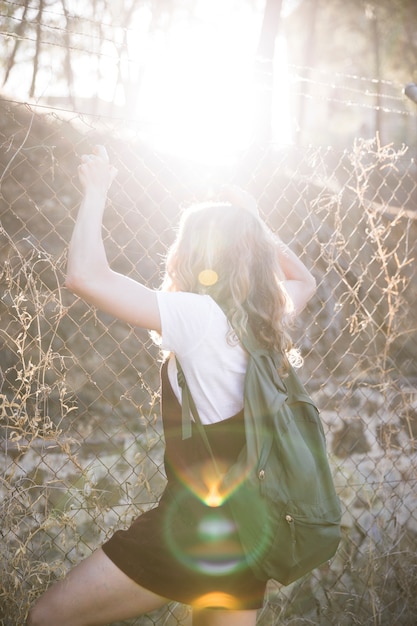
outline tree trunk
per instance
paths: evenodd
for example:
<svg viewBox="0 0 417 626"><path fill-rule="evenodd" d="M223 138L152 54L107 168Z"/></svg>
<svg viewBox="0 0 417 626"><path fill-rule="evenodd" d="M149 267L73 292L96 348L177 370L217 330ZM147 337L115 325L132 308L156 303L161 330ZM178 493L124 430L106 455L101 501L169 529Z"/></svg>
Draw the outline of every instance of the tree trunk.
<svg viewBox="0 0 417 626"><path fill-rule="evenodd" d="M306 70L304 89L304 93L299 95L298 106L298 131L296 134L298 146L302 143L306 122L306 107L309 85L310 84L309 79L311 75L311 68L314 67L315 60L316 29L319 1L320 0L311 0L309 14L307 17L309 25L308 35L305 42L303 55L304 59L303 64Z"/></svg>
<svg viewBox="0 0 417 626"><path fill-rule="evenodd" d="M38 72L41 47L42 33L42 19L44 3L44 0L40 0L38 13L36 19L36 37L35 54L33 63L32 74L32 79L30 88L29 95L32 99L35 95L36 89L36 83Z"/></svg>
<svg viewBox="0 0 417 626"><path fill-rule="evenodd" d="M29 0L25 0L23 13L21 21L17 24L16 33L17 37L15 38L13 49L9 59L7 61L7 65L5 73L5 77L3 82L3 86L7 83L10 73L14 65L16 56L21 40L20 38L24 32L26 25L26 18L27 12L29 8Z"/></svg>
<svg viewBox="0 0 417 626"><path fill-rule="evenodd" d="M279 29L281 18L282 0L266 0L264 15L258 46L255 65L256 114L255 123L255 141L265 144L270 143L272 135L272 105L273 83L273 63L276 39Z"/></svg>
<svg viewBox="0 0 417 626"><path fill-rule="evenodd" d="M64 69L64 73L67 85L69 98L72 106L75 110L75 102L73 89L74 83L74 76L72 67L71 56L71 44L70 31L71 33L69 15L66 4L66 0L61 0L61 4L63 12L65 17L66 23L66 27L64 35L65 49Z"/></svg>

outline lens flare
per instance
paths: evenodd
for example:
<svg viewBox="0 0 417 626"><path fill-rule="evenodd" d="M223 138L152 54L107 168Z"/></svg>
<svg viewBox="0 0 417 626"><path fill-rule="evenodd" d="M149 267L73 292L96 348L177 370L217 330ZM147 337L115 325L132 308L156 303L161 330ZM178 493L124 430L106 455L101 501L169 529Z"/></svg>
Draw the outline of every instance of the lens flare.
<svg viewBox="0 0 417 626"><path fill-rule="evenodd" d="M224 501L224 500L220 493L219 493L216 485L214 485L207 496L204 500L205 504L207 504L207 506L215 508L221 506Z"/></svg>
<svg viewBox="0 0 417 626"><path fill-rule="evenodd" d="M177 475L181 480L182 486L177 493L165 520L165 537L168 547L178 561L192 570L211 576L221 576L240 571L259 561L262 557L270 544L272 530L269 523L268 509L263 498L256 487L251 487L247 479L247 470L232 476L230 472L224 473L227 468L220 465L215 470L212 463L207 462ZM236 490L243 490L245 495L239 494L239 498L234 497Z"/></svg>
<svg viewBox="0 0 417 626"><path fill-rule="evenodd" d="M195 571L211 576L223 576L238 571L247 566L244 553L237 534L236 524L228 507L209 507L184 488L172 503L167 515L164 532L168 547L174 555L182 564Z"/></svg>
<svg viewBox="0 0 417 626"><path fill-rule="evenodd" d="M227 482L224 478L227 468L222 466L220 461L216 470L210 462L206 462L197 468L193 468L193 472L177 471L177 476L186 489L193 493L199 500L208 506L215 508L223 505L240 486L246 480L249 468L239 474L232 476L227 474Z"/></svg>
<svg viewBox="0 0 417 626"><path fill-rule="evenodd" d="M208 269L204 269L206 270L203 270L199 273L198 278L199 282L204 286L211 286L217 283L218 279L218 275L214 270Z"/></svg>
<svg viewBox="0 0 417 626"><path fill-rule="evenodd" d="M236 610L239 608L239 604L237 600L234 596L219 591L215 591L204 595L197 599L193 604L193 608L199 609L214 608L222 608L232 610Z"/></svg>
<svg viewBox="0 0 417 626"><path fill-rule="evenodd" d="M235 525L233 521L225 516L218 515L214 514L203 518L199 525L199 533L202 538L207 541L216 540L223 538L226 538L235 531Z"/></svg>

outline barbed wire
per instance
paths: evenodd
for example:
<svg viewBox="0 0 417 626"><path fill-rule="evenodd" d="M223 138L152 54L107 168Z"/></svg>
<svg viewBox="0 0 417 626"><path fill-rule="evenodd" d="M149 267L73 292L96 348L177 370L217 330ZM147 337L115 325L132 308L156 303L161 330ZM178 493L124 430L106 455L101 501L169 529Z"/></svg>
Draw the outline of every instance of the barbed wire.
<svg viewBox="0 0 417 626"><path fill-rule="evenodd" d="M405 109L404 110L396 109L369 103L353 101L354 100L345 100L324 95L299 92L293 92L293 95L303 97L309 100L320 100L343 105L347 107L355 107L367 109L375 111L383 111L381 112L401 115L407 117L415 117L416 113Z"/></svg>
<svg viewBox="0 0 417 626"><path fill-rule="evenodd" d="M397 87L403 85L397 81L368 76L363 76L359 74L353 74L345 72L337 71L332 70L334 69L327 69L322 66L312 66L304 65L288 64L288 69L300 70L304 70L308 72L313 71L313 72L331 76L334 77L346 79L351 79L357 81L362 81L371 82L377 84L382 84L388 86L394 86Z"/></svg>
<svg viewBox="0 0 417 626"><path fill-rule="evenodd" d="M108 120L109 123L114 122L126 124L149 124L148 120L142 119L138 116L127 116L122 113L118 114L114 113L97 112L84 110L78 107L74 109L69 108L62 105L43 103L36 101L32 102L1 96L2 101L11 104L26 106L30 110L35 109L42 109L53 113L75 115L86 121L87 118L98 120ZM393 114L400 115L404 117L415 117L416 113L412 111L383 107L371 104L372 103L357 102L350 100L343 100L327 96L293 91L293 96L302 97L308 100L319 100L342 105L348 107L353 107Z"/></svg>
<svg viewBox="0 0 417 626"><path fill-rule="evenodd" d="M404 102L404 109L393 108L386 105L381 105L356 101L351 99L335 98L329 95L321 95L292 90L293 95L304 97L308 99L319 99L351 107L358 107L406 116L414 116L416 112L406 109L405 100L402 95L389 94L381 92L369 91L338 84L333 80L328 82L320 81L298 74L301 68L308 72L317 71L315 67L290 65L288 69L298 72L294 75L289 74L288 78L294 83L298 82L333 90L342 90L357 96L363 96L367 98L376 98L398 102ZM119 56L110 54L77 47L77 46L42 40L42 44L55 46L66 51L70 50L93 56L109 59L119 64L121 48L127 50L125 44L114 43L115 48L119 50ZM354 80L371 82L373 85L378 84L393 87L399 91L403 86L399 83L367 77L338 73L338 78L348 78ZM34 43L36 42L36 38L0 31L0 35ZM124 56L124 62L139 63L139 60ZM263 86L263 90L273 91L274 87L272 84L267 86Z"/></svg>
<svg viewBox="0 0 417 626"><path fill-rule="evenodd" d="M314 85L328 88L341 90L353 93L359 95L363 95L369 97L378 97L388 99L396 100L400 100L404 99L401 96L375 91L370 92L370 91L348 86L342 84L338 84L334 82L328 83L322 81L318 81L310 78L298 75L293 76L293 80Z"/></svg>
<svg viewBox="0 0 417 626"><path fill-rule="evenodd" d="M98 40L101 44L103 42L117 45L114 39L111 39L102 35L96 35L92 33L74 31L64 27L45 23L38 20L31 20L29 23L26 19L28 26L39 27L46 29L78 37L84 37L88 39ZM21 23L22 19L14 16L10 16L0 13L0 18L5 18L16 22ZM8 31L9 36L17 35L17 33L11 33ZM41 41L41 43L48 44L54 42ZM90 20L97 27L97 21ZM104 25L100 24L100 28ZM66 19L64 15L62 17Z"/></svg>
<svg viewBox="0 0 417 626"><path fill-rule="evenodd" d="M33 43L39 43L43 45L47 45L57 47L68 51L68 50L80 52L80 53L105 58L111 59L118 62L119 58L107 53L101 51L97 52L92 50L82 48L69 44L63 44L61 43L43 40L38 41L36 37L35 38L22 35L16 33L12 33L7 31L0 31L0 35L6 37L23 41L27 41ZM125 59L131 62L138 62L132 59ZM114 43L116 49L118 44Z"/></svg>
<svg viewBox="0 0 417 626"><path fill-rule="evenodd" d="M336 88L342 88L346 90L367 95L376 95L376 93L368 94L362 90L335 83L335 78L339 78L343 80L347 79L364 82L369 82L375 85L382 85L399 89L403 89L403 84L397 81L340 72L336 72L319 67L312 66L288 64L287 66L289 73L294 72L293 78L325 87ZM127 47L125 42L119 42L101 35L95 35L88 33L82 33L70 30L63 27L54 26L35 21L31 21L31 25L36 25L58 31L66 34L94 39L100 42L111 43L117 49L122 48L126 50ZM42 39L39 43L43 45L50 45L86 54L107 58L118 61L119 57L100 51L94 50ZM313 72L332 76L332 80L328 82L321 81L304 76L300 76L300 71L305 71L307 74ZM38 38L34 38L7 31L0 31L1 35L25 41L36 42ZM273 76L275 72L268 70L263 70L262 75ZM389 98L398 99L402 98L391 95L379 93L378 95ZM132 63L139 63L138 59L127 57L125 60ZM121 28L135 32L134 29L127 29ZM18 21L18 18L11 18ZM0 14L0 18L5 16Z"/></svg>
<svg viewBox="0 0 417 626"><path fill-rule="evenodd" d="M44 8L42 11L42 14L51 15L56 17L62 18L66 20L69 19L87 23L97 25L97 18L91 18L84 16L72 13L61 13L57 11L53 11ZM112 23L100 22L100 26L112 29L120 28L121 29L127 31L135 32L135 30L127 26L120 25ZM39 11L39 7L26 7L26 5L9 0L5 0L4 4L6 4L24 9L27 8L34 11ZM12 16L6 16L9 18Z"/></svg>

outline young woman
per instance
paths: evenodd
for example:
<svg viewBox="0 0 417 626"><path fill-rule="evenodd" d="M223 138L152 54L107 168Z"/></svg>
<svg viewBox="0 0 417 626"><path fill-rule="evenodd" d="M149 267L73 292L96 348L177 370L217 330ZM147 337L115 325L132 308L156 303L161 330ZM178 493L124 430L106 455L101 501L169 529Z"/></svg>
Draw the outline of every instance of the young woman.
<svg viewBox="0 0 417 626"><path fill-rule="evenodd" d="M225 500L215 490L215 481L206 450L196 427L191 427L191 436L183 435L181 419L181 392L177 376L177 359L180 364L222 473L235 460L245 441L243 422L243 390L247 356L239 340L249 325L262 345L286 355L291 346L286 327L289 319L300 312L315 291L315 280L304 265L266 226L259 217L254 199L238 189L231 189L228 202L197 205L184 212L177 237L167 257L165 282L161 291L155 291L110 269L100 233L108 189L117 171L110 165L104 146L97 146L92 154L83 156L79 171L84 195L69 248L66 287L89 303L133 325L154 331L160 336L162 348L170 353L161 370L162 390L162 412L166 444L165 461L167 487L157 507L139 517L128 530L118 532L101 548L71 571L67 577L50 588L33 606L28 617L29 626L85 626L102 625L147 613L172 600L190 604L193 610L193 626L253 626L262 603L266 584L256 579L248 568Z"/></svg>

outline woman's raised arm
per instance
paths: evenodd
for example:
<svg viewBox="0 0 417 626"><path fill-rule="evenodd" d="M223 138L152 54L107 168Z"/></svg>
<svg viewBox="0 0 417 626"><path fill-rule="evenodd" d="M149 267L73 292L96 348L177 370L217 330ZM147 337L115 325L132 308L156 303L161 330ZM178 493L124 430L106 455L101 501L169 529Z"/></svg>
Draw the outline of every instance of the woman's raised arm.
<svg viewBox="0 0 417 626"><path fill-rule="evenodd" d="M109 266L102 239L102 220L107 198L107 192L116 174L115 168L110 165L106 149L102 146L97 146L92 154L83 156L78 171L84 194L69 247L66 280L66 287L84 300L102 310L133 325L152 330L160 331L160 318L156 292L135 281L128 277L113 271Z"/></svg>

